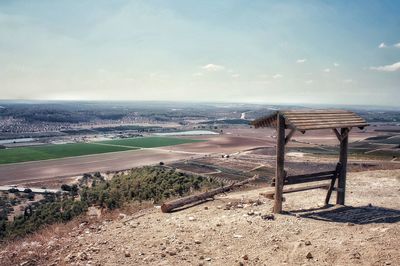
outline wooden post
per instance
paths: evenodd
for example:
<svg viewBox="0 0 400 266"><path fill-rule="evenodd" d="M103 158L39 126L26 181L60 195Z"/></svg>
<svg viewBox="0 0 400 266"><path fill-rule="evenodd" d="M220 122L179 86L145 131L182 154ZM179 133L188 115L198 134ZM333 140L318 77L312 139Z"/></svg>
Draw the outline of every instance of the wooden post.
<svg viewBox="0 0 400 266"><path fill-rule="evenodd" d="M340 156L339 161L341 164L341 169L340 173L338 177L338 185L337 198L336 203L342 205L346 204L345 203L345 198L346 180L347 168L348 146L348 134L349 129L347 128L341 128L341 132L340 151Z"/></svg>
<svg viewBox="0 0 400 266"><path fill-rule="evenodd" d="M285 144L285 119L282 114L278 112L277 117L277 136L276 159L276 163L275 188L274 213L282 213L283 184L284 180L284 166Z"/></svg>

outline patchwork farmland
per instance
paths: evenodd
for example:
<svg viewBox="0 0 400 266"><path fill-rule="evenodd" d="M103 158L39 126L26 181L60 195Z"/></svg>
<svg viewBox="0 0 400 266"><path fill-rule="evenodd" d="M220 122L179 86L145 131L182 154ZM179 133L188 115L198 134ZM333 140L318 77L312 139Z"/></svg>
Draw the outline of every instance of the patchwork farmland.
<svg viewBox="0 0 400 266"><path fill-rule="evenodd" d="M63 144L51 144L42 146L13 148L9 149L0 150L0 164L4 164L34 161L72 157L78 156L99 154L135 150L145 148L151 148L176 145L188 143L200 142L202 140L184 139L161 137L146 137L144 138L135 138L112 140L98 142Z"/></svg>

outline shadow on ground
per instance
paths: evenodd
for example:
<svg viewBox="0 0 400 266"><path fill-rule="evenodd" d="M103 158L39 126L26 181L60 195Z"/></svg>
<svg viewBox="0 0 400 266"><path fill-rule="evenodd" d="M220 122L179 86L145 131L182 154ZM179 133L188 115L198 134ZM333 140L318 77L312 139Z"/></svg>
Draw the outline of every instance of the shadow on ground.
<svg viewBox="0 0 400 266"><path fill-rule="evenodd" d="M384 223L395 223L400 222L400 210L385 208L381 207L367 206L358 207L344 206L327 208L322 208L319 210L315 209L311 210L304 210L292 212L290 213L298 213L299 217L331 222L348 223L359 224Z"/></svg>

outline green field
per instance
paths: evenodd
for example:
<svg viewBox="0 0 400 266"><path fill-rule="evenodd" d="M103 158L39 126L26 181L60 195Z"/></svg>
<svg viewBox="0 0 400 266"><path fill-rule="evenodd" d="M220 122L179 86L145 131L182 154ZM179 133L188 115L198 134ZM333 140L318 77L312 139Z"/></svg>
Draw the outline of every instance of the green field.
<svg viewBox="0 0 400 266"><path fill-rule="evenodd" d="M135 150L141 148L146 148L166 146L197 142L200 140L157 137L147 137L145 138L122 139L106 141L87 143L61 144L54 144L42 146L29 147L13 148L0 150L0 164L23 162L32 161L53 159L86 155L99 154L103 153L124 151L131 150Z"/></svg>

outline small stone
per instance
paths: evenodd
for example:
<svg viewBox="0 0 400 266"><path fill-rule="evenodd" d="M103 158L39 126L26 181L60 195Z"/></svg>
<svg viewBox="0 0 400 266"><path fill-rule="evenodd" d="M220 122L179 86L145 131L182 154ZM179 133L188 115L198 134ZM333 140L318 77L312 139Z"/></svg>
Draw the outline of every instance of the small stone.
<svg viewBox="0 0 400 266"><path fill-rule="evenodd" d="M206 205L204 208L204 210L208 210L209 209Z"/></svg>
<svg viewBox="0 0 400 266"><path fill-rule="evenodd" d="M275 218L273 214L264 214L266 215L262 215L261 218L264 220L275 220Z"/></svg>
<svg viewBox="0 0 400 266"><path fill-rule="evenodd" d="M125 251L124 256L127 257L131 257L131 254L127 251Z"/></svg>
<svg viewBox="0 0 400 266"><path fill-rule="evenodd" d="M161 253L161 257L166 257L166 254L165 253Z"/></svg>
<svg viewBox="0 0 400 266"><path fill-rule="evenodd" d="M311 245L311 243L308 239L306 242L305 240L305 245L307 246Z"/></svg>
<svg viewBox="0 0 400 266"><path fill-rule="evenodd" d="M187 219L189 219L189 221L195 221L197 219L191 216Z"/></svg>
<svg viewBox="0 0 400 266"><path fill-rule="evenodd" d="M361 254L358 252L356 252L352 254L352 258L356 259L360 259L361 258Z"/></svg>
<svg viewBox="0 0 400 266"><path fill-rule="evenodd" d="M254 211L252 210L247 213L250 217L251 216L254 215Z"/></svg>
<svg viewBox="0 0 400 266"><path fill-rule="evenodd" d="M194 243L197 244L201 244L201 241L199 240L195 240Z"/></svg>
<svg viewBox="0 0 400 266"><path fill-rule="evenodd" d="M249 258L247 254L246 253L243 257L242 256L243 260L248 260Z"/></svg>
<svg viewBox="0 0 400 266"><path fill-rule="evenodd" d="M243 236L238 234L234 234L233 237L236 238L243 238Z"/></svg>
<svg viewBox="0 0 400 266"><path fill-rule="evenodd" d="M306 256L307 259L312 259L313 257L314 256L310 253L312 252L308 252Z"/></svg>
<svg viewBox="0 0 400 266"><path fill-rule="evenodd" d="M356 224L349 222L348 221L347 226L354 226Z"/></svg>
<svg viewBox="0 0 400 266"><path fill-rule="evenodd" d="M211 258L208 257L203 260L207 261L211 261Z"/></svg>
<svg viewBox="0 0 400 266"><path fill-rule="evenodd" d="M216 226L219 227L223 225L221 223L217 223Z"/></svg>
<svg viewBox="0 0 400 266"><path fill-rule="evenodd" d="M171 256L175 256L177 254L176 251L170 250L172 251L168 251L168 254Z"/></svg>

